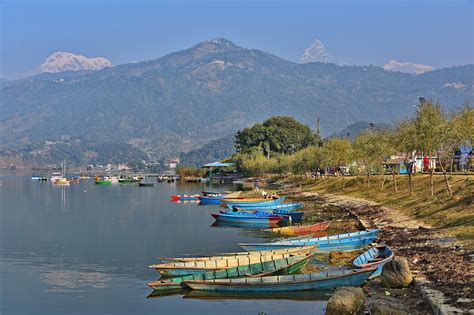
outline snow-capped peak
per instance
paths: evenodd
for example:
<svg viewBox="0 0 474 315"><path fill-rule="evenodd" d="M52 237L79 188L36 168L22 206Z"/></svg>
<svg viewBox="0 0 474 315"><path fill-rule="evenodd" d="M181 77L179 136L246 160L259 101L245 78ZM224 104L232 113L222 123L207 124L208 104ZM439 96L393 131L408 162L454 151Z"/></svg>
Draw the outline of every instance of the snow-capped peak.
<svg viewBox="0 0 474 315"><path fill-rule="evenodd" d="M412 62L400 62L395 60L391 60L383 66L384 70L389 71L400 72L404 73L417 74L421 74L427 72L433 71L434 67L427 65L414 63Z"/></svg>
<svg viewBox="0 0 474 315"><path fill-rule="evenodd" d="M318 39L316 39L311 45L311 46L304 50L304 51L300 59L299 58L299 63L319 62L328 63L336 63L336 61L334 57L329 54L326 48L322 42Z"/></svg>
<svg viewBox="0 0 474 315"><path fill-rule="evenodd" d="M42 72L50 72L54 73L68 71L93 70L99 70L113 65L108 59L101 57L95 57L89 58L82 55L77 55L72 53L66 52L55 52L46 59L44 63L42 63L40 67Z"/></svg>

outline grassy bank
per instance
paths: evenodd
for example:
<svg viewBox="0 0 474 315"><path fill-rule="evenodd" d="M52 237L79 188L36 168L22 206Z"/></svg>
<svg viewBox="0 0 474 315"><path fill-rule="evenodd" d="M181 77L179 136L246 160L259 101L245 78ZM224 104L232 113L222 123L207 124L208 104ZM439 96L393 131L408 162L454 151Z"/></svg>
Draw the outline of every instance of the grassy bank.
<svg viewBox="0 0 474 315"><path fill-rule="evenodd" d="M390 176L385 178L385 189L381 190L382 176L374 176L370 177L370 187L367 187L367 178L362 176L356 177L328 177L315 179L287 178L283 180L294 182L301 186L301 190L314 192L334 194L341 194L373 201L398 210L412 218L440 229L444 232L454 235L465 244L474 247L474 175L454 175L450 178L453 194L451 198L446 192L443 176L434 175L435 196L430 196L429 191L429 176L418 174L413 177L414 192L410 196L407 176L400 175L396 176L398 192L394 192L394 184ZM343 190L343 181L345 181L345 189Z"/></svg>

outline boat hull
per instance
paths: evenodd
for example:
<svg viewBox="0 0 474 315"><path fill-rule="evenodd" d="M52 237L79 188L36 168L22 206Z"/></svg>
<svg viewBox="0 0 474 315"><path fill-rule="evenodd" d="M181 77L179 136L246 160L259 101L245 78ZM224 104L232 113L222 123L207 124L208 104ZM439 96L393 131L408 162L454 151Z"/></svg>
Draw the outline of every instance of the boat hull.
<svg viewBox="0 0 474 315"><path fill-rule="evenodd" d="M312 256L309 254L307 255L296 256L279 260L236 267L218 270L209 271L204 273L179 277L148 283L149 286L155 290L163 291L181 289L183 281L190 280L201 280L246 277L254 277L292 273L296 272L306 264Z"/></svg>
<svg viewBox="0 0 474 315"><path fill-rule="evenodd" d="M384 264L393 259L394 255L391 249L386 245L379 246L373 247L354 259L353 263L355 267L362 268L370 268L375 267L377 268L375 272L368 278L371 279L381 275Z"/></svg>
<svg viewBox="0 0 474 315"><path fill-rule="evenodd" d="M370 269L350 270L343 272L324 272L308 274L302 274L290 276L276 276L257 278L229 279L209 281L198 280L184 281L185 285L192 289L197 290L231 292L279 292L294 291L317 290L325 290L345 286L358 286L363 284L366 279L374 272L375 268L368 268Z"/></svg>
<svg viewBox="0 0 474 315"><path fill-rule="evenodd" d="M293 204L284 204L265 206L244 205L238 207L247 210L262 210L266 211L281 210L287 210L292 211L297 210L303 207L304 206L300 203L297 203Z"/></svg>
<svg viewBox="0 0 474 315"><path fill-rule="evenodd" d="M316 224L305 226L290 226L278 228L276 228L269 230L271 232L288 235L305 235L326 230L331 223L331 221L324 221L326 222L321 222Z"/></svg>
<svg viewBox="0 0 474 315"><path fill-rule="evenodd" d="M356 238L352 238L339 240L329 241L297 242L299 241L289 242L261 243L242 243L238 245L246 251L252 251L275 250L282 249L295 248L301 246L312 246L317 245L316 253L317 252L348 251L360 249L365 247L373 242L377 237L360 237Z"/></svg>
<svg viewBox="0 0 474 315"><path fill-rule="evenodd" d="M238 224L265 224L269 225L272 224L276 224L284 218L280 217L250 216L235 215L217 214L216 214L210 214L218 221L231 223Z"/></svg>
<svg viewBox="0 0 474 315"><path fill-rule="evenodd" d="M265 200L265 199L257 201L244 201L238 200L232 201L226 200L228 199L224 199L221 201L227 205L225 206L229 208L229 209L233 209L233 207L242 207L251 205L256 207L261 206L273 206L281 204L285 199L285 197L281 197L283 198L269 200Z"/></svg>

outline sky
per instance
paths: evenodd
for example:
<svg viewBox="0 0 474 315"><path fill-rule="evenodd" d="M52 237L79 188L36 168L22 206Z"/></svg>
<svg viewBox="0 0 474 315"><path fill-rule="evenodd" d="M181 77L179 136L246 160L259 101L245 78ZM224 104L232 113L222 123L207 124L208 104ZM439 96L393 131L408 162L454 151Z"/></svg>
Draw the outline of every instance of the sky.
<svg viewBox="0 0 474 315"><path fill-rule="evenodd" d="M440 68L474 63L473 37L474 23L473 18L474 0L454 1L422 0L400 1L366 0L352 1L345 0L311 1L186 1L62 0L0 0L0 78L14 79L31 74L52 52L65 51L92 57L102 56L117 64L155 59L177 50L182 50L202 41L218 37L224 37L243 47L263 50L288 60L297 61L304 50L316 39L320 39L325 45L330 54L347 64L366 65L371 64L381 66L392 59L426 64Z"/></svg>

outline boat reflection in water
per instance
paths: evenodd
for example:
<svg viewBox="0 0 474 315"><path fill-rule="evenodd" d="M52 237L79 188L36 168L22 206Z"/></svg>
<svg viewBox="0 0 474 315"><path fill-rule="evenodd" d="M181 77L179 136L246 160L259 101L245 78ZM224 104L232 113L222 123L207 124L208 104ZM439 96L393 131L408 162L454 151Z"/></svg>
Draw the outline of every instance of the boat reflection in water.
<svg viewBox="0 0 474 315"><path fill-rule="evenodd" d="M256 300L260 299L271 300L290 300L299 301L303 300L306 301L310 300L315 301L327 301L331 295L333 291L311 291L281 292L265 293L247 292L249 293L241 292L240 293L234 292L213 292L207 291L191 290L182 297L185 299L201 299L205 300L228 299L235 299Z"/></svg>
<svg viewBox="0 0 474 315"><path fill-rule="evenodd" d="M304 301L327 301L333 292L333 290L318 291L276 292L271 293L263 292L265 293L245 292L217 292L193 290L184 288L180 289L163 291L153 291L145 298L150 299L164 297L175 295L182 295L183 299L217 300L281 300Z"/></svg>
<svg viewBox="0 0 474 315"><path fill-rule="evenodd" d="M220 221L216 221L210 226L213 227L223 227L249 229L255 230L259 230L273 228L278 227L278 225L276 224L262 223L240 223L228 222ZM261 231L264 232L266 231Z"/></svg>

